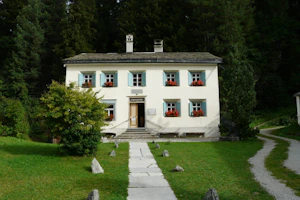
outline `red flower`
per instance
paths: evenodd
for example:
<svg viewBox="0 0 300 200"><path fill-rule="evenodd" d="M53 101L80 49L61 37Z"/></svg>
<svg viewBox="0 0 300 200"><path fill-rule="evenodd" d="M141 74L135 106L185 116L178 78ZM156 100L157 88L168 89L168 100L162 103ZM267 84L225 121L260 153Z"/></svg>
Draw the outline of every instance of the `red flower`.
<svg viewBox="0 0 300 200"><path fill-rule="evenodd" d="M200 109L201 110L193 110L192 112L194 117L204 116L204 112Z"/></svg>
<svg viewBox="0 0 300 200"><path fill-rule="evenodd" d="M200 80L196 81L196 80L192 82L191 85L194 86L203 86L204 84L204 82Z"/></svg>
<svg viewBox="0 0 300 200"><path fill-rule="evenodd" d="M173 110L169 110L165 112L166 117L178 117L179 116L179 112L175 109Z"/></svg>
<svg viewBox="0 0 300 200"><path fill-rule="evenodd" d="M106 87L113 87L113 82L105 82L104 85Z"/></svg>
<svg viewBox="0 0 300 200"><path fill-rule="evenodd" d="M177 86L177 82L175 81L168 80L170 81L166 81L166 86Z"/></svg>
<svg viewBox="0 0 300 200"><path fill-rule="evenodd" d="M92 87L92 82L90 81L88 82L86 82L82 83L82 87L84 88L88 88Z"/></svg>

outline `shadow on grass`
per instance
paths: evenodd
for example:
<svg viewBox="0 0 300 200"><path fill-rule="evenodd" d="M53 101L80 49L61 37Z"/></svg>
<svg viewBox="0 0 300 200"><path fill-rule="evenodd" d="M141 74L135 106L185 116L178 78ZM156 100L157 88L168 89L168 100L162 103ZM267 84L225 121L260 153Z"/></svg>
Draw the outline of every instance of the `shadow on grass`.
<svg viewBox="0 0 300 200"><path fill-rule="evenodd" d="M44 145L37 144L33 142L26 142L26 144L25 144L21 142L20 144L8 144L0 145L0 150L4 151L10 154L17 155L37 155L53 157L62 156L59 151L58 146L53 144L42 144Z"/></svg>

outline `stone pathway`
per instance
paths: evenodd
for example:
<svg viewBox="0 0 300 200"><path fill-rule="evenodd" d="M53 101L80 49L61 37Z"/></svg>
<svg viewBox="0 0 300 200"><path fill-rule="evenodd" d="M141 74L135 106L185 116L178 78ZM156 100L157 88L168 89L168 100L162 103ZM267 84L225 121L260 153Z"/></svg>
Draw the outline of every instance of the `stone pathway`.
<svg viewBox="0 0 300 200"><path fill-rule="evenodd" d="M270 153L274 148L276 144L274 140L266 139L268 138L258 137L260 139L265 141L265 143L262 149L258 151L256 155L253 157L249 159L249 163L252 164L251 172L254 174L255 178L261 185L263 187L273 196L278 200L300 200L300 197L296 196L293 190L288 187L272 176L271 172L268 171L265 167L265 159Z"/></svg>
<svg viewBox="0 0 300 200"><path fill-rule="evenodd" d="M298 174L300 174L300 142L296 140L291 139L278 136L277 136L270 134L272 131L276 129L277 128L273 128L271 129L262 129L260 132L260 134L271 137L276 138L287 141L290 143L288 154L288 159L284 161L284 166Z"/></svg>
<svg viewBox="0 0 300 200"><path fill-rule="evenodd" d="M173 191L164 177L161 170L158 166L146 142L138 142L140 143L129 142L130 147L129 154L130 152L129 165L129 180L128 195L127 200L175 200L177 199Z"/></svg>

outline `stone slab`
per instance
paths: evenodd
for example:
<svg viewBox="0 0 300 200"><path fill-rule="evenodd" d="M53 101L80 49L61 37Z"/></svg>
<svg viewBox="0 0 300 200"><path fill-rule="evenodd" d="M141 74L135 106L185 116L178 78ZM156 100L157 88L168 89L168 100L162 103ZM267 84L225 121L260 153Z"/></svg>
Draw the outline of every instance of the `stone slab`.
<svg viewBox="0 0 300 200"><path fill-rule="evenodd" d="M159 188L128 188L128 195L127 200L177 200L177 199L174 193L170 187L163 187Z"/></svg>
<svg viewBox="0 0 300 200"><path fill-rule="evenodd" d="M135 177L129 176L129 188L154 188L165 187L169 187L169 185L165 178L160 176L153 177L155 176L139 177Z"/></svg>
<svg viewBox="0 0 300 200"><path fill-rule="evenodd" d="M129 163L129 168L157 168L158 166L157 164L151 163L153 164L143 163L139 163L133 164Z"/></svg>
<svg viewBox="0 0 300 200"><path fill-rule="evenodd" d="M152 176L162 176L164 175L160 172L158 172L152 173L143 172L141 173L130 173L129 178L130 176L133 177L140 177L149 176L147 177Z"/></svg>
<svg viewBox="0 0 300 200"><path fill-rule="evenodd" d="M161 169L157 167L158 168L151 167L153 168L131 168L128 170L132 173L157 173L161 172Z"/></svg>
<svg viewBox="0 0 300 200"><path fill-rule="evenodd" d="M149 148L147 143L130 143L130 149L136 149L139 148L137 149L143 148L147 148L145 149Z"/></svg>

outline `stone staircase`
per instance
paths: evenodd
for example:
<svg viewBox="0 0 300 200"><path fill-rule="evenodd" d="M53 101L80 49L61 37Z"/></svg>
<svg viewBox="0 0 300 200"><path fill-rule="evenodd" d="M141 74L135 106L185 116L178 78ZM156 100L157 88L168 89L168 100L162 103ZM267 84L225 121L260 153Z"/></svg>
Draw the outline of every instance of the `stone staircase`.
<svg viewBox="0 0 300 200"><path fill-rule="evenodd" d="M160 137L155 134L150 134L152 133L148 132L146 128L128 128L125 132L118 136L116 137L119 139L153 139L158 138Z"/></svg>

